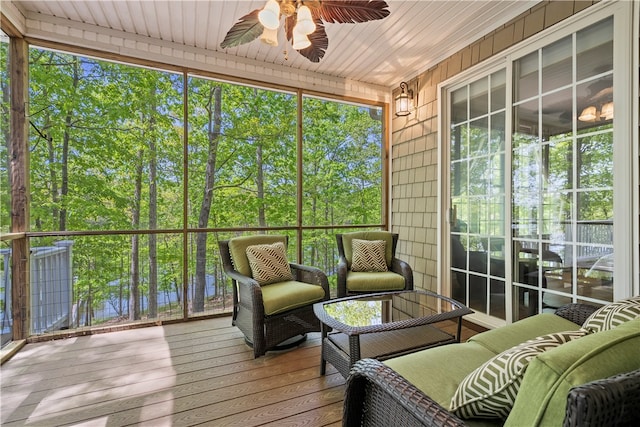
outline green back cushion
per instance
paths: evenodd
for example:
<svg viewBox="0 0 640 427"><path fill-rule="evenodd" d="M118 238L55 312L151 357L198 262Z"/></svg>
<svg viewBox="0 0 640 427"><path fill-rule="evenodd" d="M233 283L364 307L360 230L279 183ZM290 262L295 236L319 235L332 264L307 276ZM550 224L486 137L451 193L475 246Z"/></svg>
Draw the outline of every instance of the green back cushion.
<svg viewBox="0 0 640 427"><path fill-rule="evenodd" d="M591 334L548 351L532 360L525 374L515 403L505 425L514 426L559 425L565 416L567 395L571 387L640 368L640 318L627 322L613 329Z"/></svg>
<svg viewBox="0 0 640 427"><path fill-rule="evenodd" d="M352 239L367 240L383 240L386 242L385 249L385 259L388 267L390 267L393 255L393 234L386 231L362 231L358 232L346 233L342 235L343 246L345 257L347 260L349 267L351 267L352 261Z"/></svg>
<svg viewBox="0 0 640 427"><path fill-rule="evenodd" d="M557 332L576 330L581 326L554 314L548 313L543 313L523 319L508 325L478 334L473 336L468 340L483 346L495 354L500 353L515 346L520 344L525 341L539 336Z"/></svg>
<svg viewBox="0 0 640 427"><path fill-rule="evenodd" d="M246 248L249 246L264 244L271 244L277 242L283 242L286 248L287 239L286 236L280 235L250 235L234 238L229 241L229 247L235 270L248 277L252 277L252 273L248 258L247 259Z"/></svg>

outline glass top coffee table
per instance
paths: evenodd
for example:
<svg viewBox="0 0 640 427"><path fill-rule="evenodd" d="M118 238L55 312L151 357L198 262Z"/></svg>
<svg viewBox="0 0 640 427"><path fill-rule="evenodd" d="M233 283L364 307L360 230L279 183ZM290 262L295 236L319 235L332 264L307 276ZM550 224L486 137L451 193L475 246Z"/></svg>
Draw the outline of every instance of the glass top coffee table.
<svg viewBox="0 0 640 427"><path fill-rule="evenodd" d="M474 312L455 300L425 290L413 290L364 295L331 300L314 304L314 312L321 322L322 344L321 375L325 374L327 362L331 363L346 379L353 364L362 358L373 358L381 360L444 344L459 342L463 316ZM456 332L448 332L434 324L446 320L457 320Z"/></svg>

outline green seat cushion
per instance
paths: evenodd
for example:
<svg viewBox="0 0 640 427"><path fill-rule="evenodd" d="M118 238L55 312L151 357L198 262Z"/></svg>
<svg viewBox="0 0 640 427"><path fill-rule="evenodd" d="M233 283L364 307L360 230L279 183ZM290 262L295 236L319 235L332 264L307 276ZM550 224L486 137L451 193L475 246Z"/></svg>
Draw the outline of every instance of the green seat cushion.
<svg viewBox="0 0 640 427"><path fill-rule="evenodd" d="M508 325L491 330L475 335L467 341L474 342L488 349L495 355L522 343L522 342L533 339L542 335L565 331L578 330L581 326L554 314L548 313L544 313L526 318Z"/></svg>
<svg viewBox="0 0 640 427"><path fill-rule="evenodd" d="M325 295L324 290L321 286L295 281L286 281L265 285L261 287L265 312L265 315L273 315L288 311L300 307L310 305L323 299Z"/></svg>
<svg viewBox="0 0 640 427"><path fill-rule="evenodd" d="M389 271L385 272L349 272L346 281L346 286L348 291L379 291L402 290L405 286L405 280L402 275Z"/></svg>
<svg viewBox="0 0 640 427"><path fill-rule="evenodd" d="M640 368L640 318L627 322L613 329L594 333L545 352L532 360L525 374L515 403L505 425L518 426L559 425L565 416L567 396L571 387L584 384L592 381L635 370Z"/></svg>
<svg viewBox="0 0 640 427"><path fill-rule="evenodd" d="M449 408L450 402L460 383L466 376L495 355L484 347L476 343L469 342L435 347L406 355L386 360L383 363L391 368L406 379L432 399L445 408Z"/></svg>

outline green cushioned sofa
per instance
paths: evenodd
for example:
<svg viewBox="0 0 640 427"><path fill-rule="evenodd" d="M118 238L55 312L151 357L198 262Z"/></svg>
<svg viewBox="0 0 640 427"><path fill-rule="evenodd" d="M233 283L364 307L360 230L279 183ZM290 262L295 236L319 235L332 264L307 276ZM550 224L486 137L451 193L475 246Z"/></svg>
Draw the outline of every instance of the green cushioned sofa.
<svg viewBox="0 0 640 427"><path fill-rule="evenodd" d="M640 318L622 324L614 329L593 333L550 349L532 359L525 371L512 408L506 419L461 419L449 411L451 399L464 378L493 357L519 344L543 335L578 330L596 307L583 304L570 304L557 310L555 314L547 313L536 315L503 327L477 334L464 343L437 347L383 361L364 359L355 364L348 379L344 405L343 426L451 426L458 425L481 426L622 425L640 418ZM584 396L576 396L573 388L615 376L614 380L592 387L598 391L604 390L605 399L585 400ZM586 419L583 413L575 413L578 409L584 412L585 402L589 410L600 415ZM615 394L608 390L617 390L619 396L614 398Z"/></svg>

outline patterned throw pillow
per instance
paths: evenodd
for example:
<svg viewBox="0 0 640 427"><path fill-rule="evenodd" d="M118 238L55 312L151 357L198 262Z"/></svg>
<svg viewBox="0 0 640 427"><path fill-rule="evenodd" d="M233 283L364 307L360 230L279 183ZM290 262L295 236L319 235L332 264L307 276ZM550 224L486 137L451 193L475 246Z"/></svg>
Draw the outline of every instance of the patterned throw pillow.
<svg viewBox="0 0 640 427"><path fill-rule="evenodd" d="M584 323L582 328L587 330L591 333L612 329L621 324L634 319L640 316L640 296L633 297L608 304L600 308L591 314Z"/></svg>
<svg viewBox="0 0 640 427"><path fill-rule="evenodd" d="M351 270L355 272L381 272L388 271L385 256L386 242L383 240L368 240L352 239L352 261Z"/></svg>
<svg viewBox="0 0 640 427"><path fill-rule="evenodd" d="M497 355L469 374L459 385L451 401L451 411L462 418L499 418L506 419L513 405L525 372L530 361L535 357L550 349L586 335L587 331L583 330L552 333L535 338L513 347Z"/></svg>
<svg viewBox="0 0 640 427"><path fill-rule="evenodd" d="M293 280L291 270L286 255L285 243L279 242L271 244L264 244L248 246L246 250L247 257L251 268L253 278L261 285L284 281Z"/></svg>

